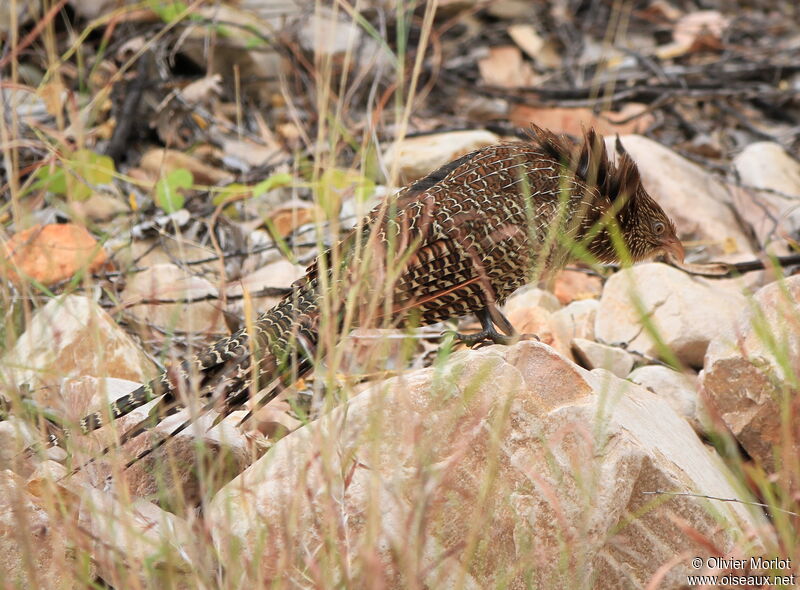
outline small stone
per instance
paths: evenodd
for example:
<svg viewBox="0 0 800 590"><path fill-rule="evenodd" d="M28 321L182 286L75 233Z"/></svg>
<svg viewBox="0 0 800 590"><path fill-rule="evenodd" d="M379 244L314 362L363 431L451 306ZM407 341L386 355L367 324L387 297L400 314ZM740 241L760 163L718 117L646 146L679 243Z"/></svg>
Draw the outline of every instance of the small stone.
<svg viewBox="0 0 800 590"><path fill-rule="evenodd" d="M521 308L538 307L550 312L554 312L561 309L562 305L558 298L552 293L548 291L534 287L527 287L518 291L508 299L504 306L505 313L510 314Z"/></svg>
<svg viewBox="0 0 800 590"><path fill-rule="evenodd" d="M93 193L86 201L76 201L71 204L73 209L79 216L83 216L94 221L106 221L118 216L129 212L129 208L122 198L114 195L99 193Z"/></svg>
<svg viewBox="0 0 800 590"><path fill-rule="evenodd" d="M551 316L551 327L558 340L562 342L569 342L574 338L581 338L589 340L595 340L595 329L596 313L600 306L599 299L584 299L582 300L574 301L565 307L554 312Z"/></svg>
<svg viewBox="0 0 800 590"><path fill-rule="evenodd" d="M621 378L625 378L630 372L634 364L634 360L632 356L622 349L579 338L574 338L571 343L572 352L578 364L590 370L597 369L604 369Z"/></svg>
<svg viewBox="0 0 800 590"><path fill-rule="evenodd" d="M597 298L601 295L603 286L601 279L597 276L591 275L585 272L570 270L562 270L556 277L554 287L554 294L562 305L567 305L573 301L593 298Z"/></svg>
<svg viewBox="0 0 800 590"><path fill-rule="evenodd" d="M72 224L51 224L43 226L39 225L17 233L8 241L0 245L0 250L5 254L8 277L18 284L31 278L45 285L51 285L70 278L81 270L90 273L100 269L107 261L106 253L93 236L83 227Z"/></svg>
<svg viewBox="0 0 800 590"><path fill-rule="evenodd" d="M491 132L480 130L460 131L407 138L390 146L384 155L387 170L392 171L396 169L399 176L399 183L406 184L421 178L440 167L474 150L498 143L500 138Z"/></svg>
<svg viewBox="0 0 800 590"><path fill-rule="evenodd" d="M741 309L747 305L743 295L732 289L694 279L678 269L659 263L637 265L615 274L606 282L597 315L595 333L598 340L610 344L625 344L627 350L648 356L661 358L663 352L645 325L645 318L653 327L662 341L680 361L694 368L700 368L710 340L733 324Z"/></svg>
<svg viewBox="0 0 800 590"><path fill-rule="evenodd" d="M228 289L228 296L240 297L244 292L248 293L253 307L254 317L263 310L270 309L283 298L279 295L258 295L259 291L271 288L289 288L296 281L305 275L306 269L303 265L296 265L285 259L281 259L266 265L242 278ZM231 312L246 316L244 312L244 307L246 300L243 298L236 301L232 301Z"/></svg>
<svg viewBox="0 0 800 590"><path fill-rule="evenodd" d="M14 416L11 416L0 422L0 471L8 469L18 474L25 475L33 469L32 463L23 453L25 448L35 443L39 438L30 425Z"/></svg>
<svg viewBox="0 0 800 590"><path fill-rule="evenodd" d="M172 264L156 264L131 277L122 293L122 300L129 314L145 325L153 325L169 332L178 329L182 332L223 334L227 332L222 312L216 299L202 300L208 296L217 296L217 288L205 278L195 276ZM141 301L164 301L156 303L138 303ZM197 301L183 302L183 300L201 299Z"/></svg>
<svg viewBox="0 0 800 590"><path fill-rule="evenodd" d="M705 430L703 426L704 420L698 415L698 400L697 387L698 381L696 376L684 374L664 366L654 365L646 365L633 370L628 376L628 380L643 386L668 402L676 412L687 420L699 434Z"/></svg>
<svg viewBox="0 0 800 590"><path fill-rule="evenodd" d="M25 332L19 338L12 349L4 356L0 365L11 383L28 384L35 390L44 385L50 385L52 391L60 391L60 379L89 375L100 377L116 377L138 382L155 373L154 366L126 332L99 306L87 297L69 295L53 299L35 313Z"/></svg>

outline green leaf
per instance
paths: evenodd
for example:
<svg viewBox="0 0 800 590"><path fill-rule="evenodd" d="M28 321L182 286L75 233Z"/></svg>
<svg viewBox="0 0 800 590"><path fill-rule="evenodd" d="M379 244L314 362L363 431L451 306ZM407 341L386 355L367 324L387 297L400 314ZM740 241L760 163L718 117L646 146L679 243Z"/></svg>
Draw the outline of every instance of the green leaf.
<svg viewBox="0 0 800 590"><path fill-rule="evenodd" d="M176 0L167 1L163 0L149 0L148 4L153 11L166 23L171 23L177 20L181 14L187 10L188 6L186 3Z"/></svg>
<svg viewBox="0 0 800 590"><path fill-rule="evenodd" d="M66 193L72 198L80 201L88 199L92 193L92 185L103 184L110 184L113 180L115 169L114 162L110 157L97 154L89 150L84 149L74 153L69 163L73 173L65 174L66 186Z"/></svg>
<svg viewBox="0 0 800 590"><path fill-rule="evenodd" d="M59 195L68 196L76 200L84 200L89 198L93 191L93 185L104 184L110 184L113 180L116 171L114 163L110 157L101 155L87 149L77 151L66 158L62 166L54 170L49 166L43 166L34 173L34 177L39 179L31 186L31 190L45 190Z"/></svg>
<svg viewBox="0 0 800 590"><path fill-rule="evenodd" d="M316 187L316 200L322 207L328 219L332 219L337 216L341 205L342 198L348 193L352 194L359 202L365 202L375 191L375 182L350 170L331 168L322 173Z"/></svg>
<svg viewBox="0 0 800 590"><path fill-rule="evenodd" d="M89 184L108 184L112 182L115 174L115 166L113 160L108 156L98 154L90 150L80 150L74 154L72 159L76 172L86 180Z"/></svg>
<svg viewBox="0 0 800 590"><path fill-rule="evenodd" d="M157 205L167 213L172 213L182 208L185 202L185 199L182 191L191 188L193 181L193 176L191 172L182 168L171 171L165 178L158 181L155 188L155 201Z"/></svg>
<svg viewBox="0 0 800 590"><path fill-rule="evenodd" d="M219 190L212 200L215 205L219 205L232 196L247 194L251 197L258 197L269 191L279 187L291 185L294 181L294 177L288 173L277 173L258 183L252 186L246 185L239 183L232 183Z"/></svg>
<svg viewBox="0 0 800 590"><path fill-rule="evenodd" d="M260 196L273 189L285 186L289 186L293 183L294 179L292 175L288 173L277 173L272 175L263 181L253 186L253 196L256 197Z"/></svg>
<svg viewBox="0 0 800 590"><path fill-rule="evenodd" d="M42 166L34 172L34 176L37 180L30 187L30 191L43 190L58 194L65 195L67 190L66 178L63 168L57 168L53 171L50 166Z"/></svg>
<svg viewBox="0 0 800 590"><path fill-rule="evenodd" d="M361 177L360 181L356 185L354 195L357 201L362 203L367 201L375 192L375 182L369 178Z"/></svg>

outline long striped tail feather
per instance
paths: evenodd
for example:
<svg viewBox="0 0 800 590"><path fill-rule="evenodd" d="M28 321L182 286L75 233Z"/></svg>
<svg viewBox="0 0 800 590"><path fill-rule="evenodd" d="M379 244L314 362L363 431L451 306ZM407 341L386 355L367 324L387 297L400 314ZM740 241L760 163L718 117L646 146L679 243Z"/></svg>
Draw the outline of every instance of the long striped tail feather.
<svg viewBox="0 0 800 590"><path fill-rule="evenodd" d="M175 414L187 406L192 399L198 400L199 406L186 420L127 462L126 468L135 464L168 442L195 422L197 418L216 409L221 410L208 429L213 428L227 416L244 406L251 394L267 387L267 392L259 403L259 408L272 400L297 379L311 371L316 350L316 334L313 322L309 323L309 314L312 308L309 289L294 296L303 304L295 310L289 297L258 318L253 328L252 341L244 329L217 344L190 362L183 362L173 378L167 372L111 404L107 412L113 420L126 416L154 399L158 400L146 417L124 431L113 444L106 445L100 452L70 471L70 476L83 469L116 447L121 447L135 438L151 430L166 417ZM96 412L85 417L80 424L82 433L89 433L103 426L103 413ZM251 410L239 424L246 422L253 415ZM254 369L251 364L251 358L259 359ZM192 368L199 379L193 378Z"/></svg>
<svg viewBox="0 0 800 590"><path fill-rule="evenodd" d="M213 399L200 408L197 412L193 414L168 433L163 435L125 464L126 469L130 468L172 440L179 434L194 424L200 416L205 415L221 404L217 399ZM288 387L288 383L278 377L270 386L268 392L259 399L253 409L248 410L244 417L237 421L236 426L241 428L251 419L256 411L275 399ZM249 385L240 390L232 399L227 400L207 429L211 430L243 405L249 397ZM304 367L301 376L311 371L312 365L310 360L300 364ZM140 428L133 436L137 436L149 430L147 427ZM135 426L140 427L150 420L146 419Z"/></svg>

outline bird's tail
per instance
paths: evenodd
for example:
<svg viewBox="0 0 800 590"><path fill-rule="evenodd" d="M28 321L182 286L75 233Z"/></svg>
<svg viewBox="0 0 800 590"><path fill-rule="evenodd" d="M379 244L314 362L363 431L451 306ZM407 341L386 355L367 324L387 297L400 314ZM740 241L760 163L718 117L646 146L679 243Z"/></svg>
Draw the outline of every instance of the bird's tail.
<svg viewBox="0 0 800 590"><path fill-rule="evenodd" d="M175 413L186 406L187 394L198 396L197 411L187 420L130 462L130 466L187 428L199 416L216 407L221 412L215 423L244 405L251 395L267 389L258 402L258 408L272 400L286 387L311 371L318 341L319 313L316 280L306 279L298 282L290 293L275 306L262 314L249 326L220 341L190 361L186 361L110 404L105 410L85 416L80 422L80 432L87 434L134 411L153 400L159 399L145 418L121 434L117 444L121 445L155 426L165 417ZM70 430L63 422L56 424L51 420L51 439L62 445L70 436ZM75 472L86 466L88 462L71 471ZM108 447L101 451L100 456L110 451Z"/></svg>

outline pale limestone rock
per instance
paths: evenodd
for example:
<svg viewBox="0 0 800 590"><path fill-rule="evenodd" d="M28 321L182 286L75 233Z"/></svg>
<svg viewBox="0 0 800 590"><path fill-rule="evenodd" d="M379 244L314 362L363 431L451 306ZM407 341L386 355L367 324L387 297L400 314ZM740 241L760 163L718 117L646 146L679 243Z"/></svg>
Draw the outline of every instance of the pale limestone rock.
<svg viewBox="0 0 800 590"><path fill-rule="evenodd" d="M302 19L297 34L298 41L305 50L319 54L332 56L344 54L349 51L357 51L364 42L368 43L367 51L374 55L382 53L383 49L379 47L374 39L365 39L364 31L357 22L349 18L341 12L336 13L326 7L321 6L306 18Z"/></svg>
<svg viewBox="0 0 800 590"><path fill-rule="evenodd" d="M538 307L550 312L554 312L562 308L562 304L554 293L534 287L527 287L520 290L514 294L508 299L503 308L506 314L511 314L521 308Z"/></svg>
<svg viewBox="0 0 800 590"><path fill-rule="evenodd" d="M662 358L662 352L641 319L646 318L652 323L659 336L681 362L697 368L701 367L709 341L732 324L746 303L745 297L733 289L716 284L693 279L684 272L663 264L651 263L638 265L614 274L606 283L597 314L595 333L597 340L610 344L624 344L629 351Z"/></svg>
<svg viewBox="0 0 800 590"><path fill-rule="evenodd" d="M14 416L11 416L0 422L0 471L11 470L18 474L25 475L32 469L30 461L24 456L23 451L29 446L35 443L40 438L30 425Z"/></svg>
<svg viewBox="0 0 800 590"><path fill-rule="evenodd" d="M206 296L217 294L217 289L208 280L191 274L172 264L157 264L133 275L128 281L122 295L123 305L127 306L127 312L145 325L154 325L168 332L174 330L191 333L206 333L223 334L227 332L219 301L204 300L187 303L168 303L144 304L138 302L153 300L178 301L188 299L200 299Z"/></svg>
<svg viewBox="0 0 800 590"><path fill-rule="evenodd" d="M153 501L165 508L177 511L199 505L246 468L251 462L251 450L244 436L236 426L236 422L244 416L242 411L211 428L212 423L217 414L213 413L197 418L191 426L125 471L122 483L132 496ZM151 447L154 442L167 435L190 417L188 412L183 411L164 419L152 432L136 437L123 451L127 458L133 458ZM124 428L132 426L136 420L144 417L142 413L123 421L120 427Z"/></svg>
<svg viewBox="0 0 800 590"><path fill-rule="evenodd" d="M790 156L779 144L771 142L757 142L747 146L740 154L735 157L733 163L742 182L752 188L766 189L739 193L738 197L749 199L753 203L741 203L742 207L748 211L752 211L754 215L742 215L753 224L761 243L766 245L774 241L785 242L784 235L796 235L800 228L800 211L797 206L797 202L800 197L800 162Z"/></svg>
<svg viewBox="0 0 800 590"><path fill-rule="evenodd" d="M588 369L604 369L621 378L625 378L630 372L634 364L634 359L629 353L620 348L606 345L580 338L572 338L571 345L573 355L579 364Z"/></svg>
<svg viewBox="0 0 800 590"><path fill-rule="evenodd" d="M85 588L90 577L81 581L75 574L81 569L74 558L76 552L69 536L70 527L64 527L48 513L49 505L26 490L25 480L9 470L0 471L0 579L6 588Z"/></svg>
<svg viewBox="0 0 800 590"><path fill-rule="evenodd" d="M400 184L405 184L423 177L440 167L474 150L499 142L499 137L491 132L483 130L471 130L469 131L459 131L408 138L399 143L392 144L384 153L385 169L390 174L396 171L399 177Z"/></svg>
<svg viewBox="0 0 800 590"><path fill-rule="evenodd" d="M101 412L104 420L110 419L110 403L136 389L141 383L124 379L110 378L100 378L89 375L78 377L70 377L63 380L56 391L57 395L42 401L42 404L57 410L60 415L70 423L76 424L88 414L97 411Z"/></svg>
<svg viewBox="0 0 800 590"><path fill-rule="evenodd" d="M633 370L628 376L629 380L646 388L668 402L677 414L685 418L697 432L702 432L704 420L698 413L698 381L696 376L684 374L664 366L654 365L647 365Z"/></svg>
<svg viewBox="0 0 800 590"><path fill-rule="evenodd" d="M753 252L746 234L741 228L731 209L732 197L724 184L708 172L653 140L637 135L621 136L622 144L638 166L644 186L652 197L660 204L676 225L681 238L701 242L707 246L705 250L712 259L720 259L722 255ZM614 137L607 137L606 143L610 156L616 154Z"/></svg>
<svg viewBox="0 0 800 590"><path fill-rule="evenodd" d="M215 563L199 557L197 536L187 521L146 501L123 502L112 495L98 490L90 490L89 494L83 494L80 509L84 529L90 532L95 543L92 553L100 576L114 588L154 587L168 587L187 588L196 587L198 579L210 575Z"/></svg>
<svg viewBox="0 0 800 590"><path fill-rule="evenodd" d="M586 299L574 301L565 307L551 314L551 324L552 330L558 340L562 342L569 342L574 338L580 338L591 340L595 340L595 333L594 329L597 311L600 305L599 299Z"/></svg>
<svg viewBox="0 0 800 590"><path fill-rule="evenodd" d="M800 447L782 451L782 402L786 399L788 404L800 394L797 378L800 373L800 276L794 276L782 281L765 286L755 294L752 305L742 306L743 311L734 326L726 332L716 336L709 346L701 376L701 384L708 400L727 426L749 454L770 469L776 468L775 457L781 454L797 456Z"/></svg>
<svg viewBox="0 0 800 590"><path fill-rule="evenodd" d="M124 199L116 195L95 192L85 201L74 201L71 205L71 212L78 217L85 217L94 221L107 221L115 217L129 212L130 210Z"/></svg>
<svg viewBox="0 0 800 590"><path fill-rule="evenodd" d="M41 16L43 9L41 0L27 0L29 1L16 3L4 2L0 6L0 33L5 38L14 29L18 30L28 22L38 20Z"/></svg>
<svg viewBox="0 0 800 590"><path fill-rule="evenodd" d="M55 384L65 377L73 377L86 375L116 377L139 382L155 372L153 366L126 332L119 327L109 315L94 302L83 296L69 295L53 299L35 313L27 329L20 337L11 351L0 362L7 381L14 384L28 384L35 389L44 385L53 386L53 391L59 391Z"/></svg>
<svg viewBox="0 0 800 590"><path fill-rule="evenodd" d="M280 259L265 266L249 274L229 287L228 296L240 296L245 292L249 294L253 308L251 317L256 317L260 312L271 308L280 301L281 296L256 296L260 290L267 288L289 288L292 283L305 275L305 267L301 265L296 265L285 259ZM240 313L247 317L244 311L245 300L240 299L235 301L231 311L235 313Z"/></svg>
<svg viewBox="0 0 800 590"><path fill-rule="evenodd" d="M212 428L212 423L218 414L212 411L196 418L193 424L174 436L170 442L162 446L136 464L124 471L120 482L133 497L155 500L170 508L196 505L204 494L210 494L243 470L251 461L251 448L242 432L236 425L244 412L235 412ZM118 473L112 469L114 463L123 464L171 433L190 417L190 410L183 410L165 418L148 432L135 438L121 449L115 448L117 437L146 418L158 401L153 400L98 431L89 439L83 439L77 459L81 462L96 456L100 449L107 446L113 448L109 458L94 462L84 470L89 483L102 488L108 477ZM94 383L85 381L70 383L69 390L77 400L81 397L92 399L91 405L83 404L74 414L80 417L93 410L107 411L107 404L134 390L141 384L116 380L118 381ZM204 469L202 475L198 473L198 460L203 461ZM84 390L83 396L75 395L79 390Z"/></svg>
<svg viewBox="0 0 800 590"><path fill-rule="evenodd" d="M541 343L527 341L508 348L495 346L455 354L445 366L412 372L370 388L318 420L280 440L273 449L217 494L208 508L208 527L230 575L246 584L288 578L310 571L333 585L370 578L387 588L408 588L409 581L432 588L459 587L640 588L679 553L703 555L707 550L692 539L705 538L725 553L754 541L748 536L766 523L758 511L737 502L714 503L690 496L669 496L653 502L657 489L749 500L731 486L726 468L664 400L605 371L583 371ZM690 569L688 560L670 567L661 588L680 587ZM698 535L686 536L683 526L690 526ZM255 573L244 564L260 564Z"/></svg>
<svg viewBox="0 0 800 590"><path fill-rule="evenodd" d="M796 198L800 197L800 162L790 156L781 145L771 142L757 142L747 146L740 154L735 157L733 162L742 181L755 187L785 193Z"/></svg>
<svg viewBox="0 0 800 590"><path fill-rule="evenodd" d="M69 5L75 10L76 14L87 20L93 20L120 7L120 2L117 0L69 0ZM124 0L124 4L133 4L132 0Z"/></svg>

